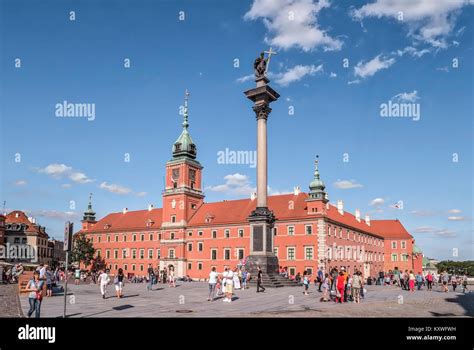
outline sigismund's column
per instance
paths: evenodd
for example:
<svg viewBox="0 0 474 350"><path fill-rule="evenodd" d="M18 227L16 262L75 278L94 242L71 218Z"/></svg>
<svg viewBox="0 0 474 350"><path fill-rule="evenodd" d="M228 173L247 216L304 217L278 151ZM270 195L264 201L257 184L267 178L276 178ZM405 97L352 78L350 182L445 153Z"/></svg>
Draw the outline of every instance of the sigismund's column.
<svg viewBox="0 0 474 350"><path fill-rule="evenodd" d="M270 103L277 100L280 95L268 85L269 80L266 76L271 55L275 53L270 50L266 59L263 52L256 60L254 64L256 87L244 92L247 97L254 102L253 109L255 113L257 121L257 200L256 209L250 213L248 220L250 224L250 255L247 257L245 267L251 274L257 272L257 265L261 268L264 273L277 273L278 269L278 259L273 250L273 226L275 221L275 217L272 211L267 207L267 121L271 110Z"/></svg>

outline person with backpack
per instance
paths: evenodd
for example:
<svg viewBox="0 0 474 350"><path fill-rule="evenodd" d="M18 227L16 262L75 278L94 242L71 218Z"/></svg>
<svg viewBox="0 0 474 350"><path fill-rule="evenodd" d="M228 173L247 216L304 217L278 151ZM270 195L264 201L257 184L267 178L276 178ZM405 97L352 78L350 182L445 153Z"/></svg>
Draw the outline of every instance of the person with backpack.
<svg viewBox="0 0 474 350"><path fill-rule="evenodd" d="M43 287L44 281L40 280L40 275L39 271L35 271L32 279L30 279L26 287L25 291L30 292L28 297L30 308L27 314L28 317L30 318L34 311L35 313L35 318L40 318L40 313L41 305L43 297Z"/></svg>

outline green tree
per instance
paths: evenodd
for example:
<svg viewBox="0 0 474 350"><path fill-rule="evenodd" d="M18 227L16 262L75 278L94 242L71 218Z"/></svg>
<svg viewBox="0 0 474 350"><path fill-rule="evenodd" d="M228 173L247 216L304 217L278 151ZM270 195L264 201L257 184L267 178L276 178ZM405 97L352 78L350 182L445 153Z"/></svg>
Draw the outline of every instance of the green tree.
<svg viewBox="0 0 474 350"><path fill-rule="evenodd" d="M454 261L449 260L445 261L440 261L436 266L438 270L438 272L442 272L447 271L448 273L461 274L466 274L469 276L474 276L474 261Z"/></svg>
<svg viewBox="0 0 474 350"><path fill-rule="evenodd" d="M92 243L90 239L88 239L84 234L79 234L74 238L73 242L73 246L71 254L71 262L82 263L87 268L92 262L94 258L95 250Z"/></svg>
<svg viewBox="0 0 474 350"><path fill-rule="evenodd" d="M98 271L106 269L106 261L101 256L97 256L92 260L91 265L91 270L96 271Z"/></svg>

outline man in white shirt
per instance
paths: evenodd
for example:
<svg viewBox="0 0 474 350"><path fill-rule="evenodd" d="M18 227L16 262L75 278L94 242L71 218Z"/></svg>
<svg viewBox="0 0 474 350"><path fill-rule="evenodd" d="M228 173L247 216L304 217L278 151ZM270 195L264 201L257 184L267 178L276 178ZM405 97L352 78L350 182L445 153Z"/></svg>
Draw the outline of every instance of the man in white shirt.
<svg viewBox="0 0 474 350"><path fill-rule="evenodd" d="M232 270L225 266L225 270L223 274L223 281L224 285L225 297L222 302L230 302L232 301L233 287L233 278L234 274Z"/></svg>
<svg viewBox="0 0 474 350"><path fill-rule="evenodd" d="M99 278L100 288L103 299L107 298L105 297L107 290L107 286L110 281L110 278L108 274L109 272L109 270L107 269L100 274Z"/></svg>

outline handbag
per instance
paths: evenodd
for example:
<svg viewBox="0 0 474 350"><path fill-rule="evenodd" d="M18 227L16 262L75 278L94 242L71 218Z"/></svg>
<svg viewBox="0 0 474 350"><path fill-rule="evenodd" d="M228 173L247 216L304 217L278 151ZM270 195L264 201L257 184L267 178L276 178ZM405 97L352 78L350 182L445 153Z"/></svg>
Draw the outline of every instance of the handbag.
<svg viewBox="0 0 474 350"><path fill-rule="evenodd" d="M41 291L36 291L35 294L36 300L40 301L41 302L43 298L42 293Z"/></svg>

